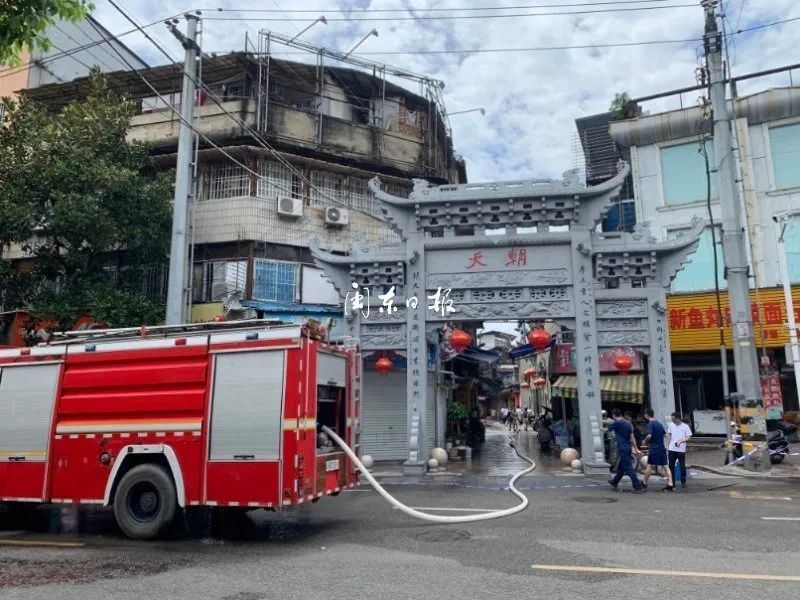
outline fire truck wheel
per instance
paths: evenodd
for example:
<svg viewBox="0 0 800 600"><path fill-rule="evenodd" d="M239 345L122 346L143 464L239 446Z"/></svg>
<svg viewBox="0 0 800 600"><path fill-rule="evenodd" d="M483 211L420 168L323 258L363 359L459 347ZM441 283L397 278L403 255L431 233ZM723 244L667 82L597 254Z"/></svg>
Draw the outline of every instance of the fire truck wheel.
<svg viewBox="0 0 800 600"><path fill-rule="evenodd" d="M125 535L134 539L152 539L165 531L173 521L175 515L177 500L175 488L170 475L160 466L153 464L143 464L133 468L124 475L117 488L114 498L114 512L117 523Z"/></svg>

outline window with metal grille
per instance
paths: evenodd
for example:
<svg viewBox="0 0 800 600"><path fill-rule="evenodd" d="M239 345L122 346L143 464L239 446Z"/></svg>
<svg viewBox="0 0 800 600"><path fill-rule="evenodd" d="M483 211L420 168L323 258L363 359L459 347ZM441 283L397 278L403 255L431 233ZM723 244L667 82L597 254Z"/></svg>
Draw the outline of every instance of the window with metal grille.
<svg viewBox="0 0 800 600"><path fill-rule="evenodd" d="M345 176L340 174L316 170L311 170L310 175L311 188L310 195L312 204L323 206L346 205L345 190Z"/></svg>
<svg viewBox="0 0 800 600"><path fill-rule="evenodd" d="M255 259L254 264L254 276L253 297L258 300L282 302L293 302L297 299L298 264L262 259Z"/></svg>
<svg viewBox="0 0 800 600"><path fill-rule="evenodd" d="M211 165L209 173L209 182L206 195L207 199L219 199L250 195L250 173L243 167L237 165L225 164Z"/></svg>
<svg viewBox="0 0 800 600"><path fill-rule="evenodd" d="M219 261L207 262L203 264L202 289L199 301L210 302L216 302L224 300L226 295L232 292L245 290L247 277L247 260L237 260L235 261Z"/></svg>
<svg viewBox="0 0 800 600"><path fill-rule="evenodd" d="M297 99L292 102L293 107L301 110L305 110L312 111L316 109L316 98L312 97L303 98Z"/></svg>
<svg viewBox="0 0 800 600"><path fill-rule="evenodd" d="M374 215L377 211L374 197L368 186L368 180L354 177L348 177L346 190L347 192L347 202L354 210L366 212Z"/></svg>
<svg viewBox="0 0 800 600"><path fill-rule="evenodd" d="M270 198L287 197L300 198L303 196L302 191L302 183L301 179L296 172L287 165L274 161L259 161L259 178L257 184L256 195L261 198Z"/></svg>

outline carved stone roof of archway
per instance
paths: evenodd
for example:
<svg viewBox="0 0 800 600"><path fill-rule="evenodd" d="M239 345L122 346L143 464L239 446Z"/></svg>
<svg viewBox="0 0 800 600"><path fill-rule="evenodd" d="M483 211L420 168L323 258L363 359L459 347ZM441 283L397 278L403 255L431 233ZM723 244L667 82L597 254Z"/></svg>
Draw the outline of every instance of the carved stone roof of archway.
<svg viewBox="0 0 800 600"><path fill-rule="evenodd" d="M403 207L412 207L417 204L430 204L450 202L465 202L488 201L499 199L540 199L544 197L567 197L588 198L604 194L621 186L630 171L629 165L621 160L618 175L596 186L588 187L580 182L578 170L566 171L561 180L538 179L497 182L436 185L430 184L424 180L415 179L413 191L407 199L394 196L382 191L379 178L373 178L369 183L370 190L382 201L394 206Z"/></svg>
<svg viewBox="0 0 800 600"><path fill-rule="evenodd" d="M413 232L423 232L432 237L446 237L480 235L491 229L582 225L591 228L599 222L609 209L630 171L629 165L621 161L618 174L613 178L597 186L587 187L580 182L577 171L568 171L562 180L524 180L501 182L433 186L423 181L417 181L413 192L407 199L394 196L382 190L379 179L370 180L369 187L378 200L386 222L404 239Z"/></svg>

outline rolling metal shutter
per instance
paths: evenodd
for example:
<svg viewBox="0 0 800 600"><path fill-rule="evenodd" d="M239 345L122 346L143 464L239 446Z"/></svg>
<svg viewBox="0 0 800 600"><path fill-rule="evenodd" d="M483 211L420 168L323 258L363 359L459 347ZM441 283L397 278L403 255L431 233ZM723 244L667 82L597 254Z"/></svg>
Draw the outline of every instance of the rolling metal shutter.
<svg viewBox="0 0 800 600"><path fill-rule="evenodd" d="M346 361L344 357L320 352L318 353L317 376L317 385L334 385L340 387L345 387L347 379L346 376Z"/></svg>
<svg viewBox="0 0 800 600"><path fill-rule="evenodd" d="M239 457L251 457L257 460L275 460L279 458L282 427L282 409L284 390L284 372L285 350L271 350L269 351L239 352L216 355L214 376L214 388L211 421L211 443L210 460L229 460Z"/></svg>
<svg viewBox="0 0 800 600"><path fill-rule="evenodd" d="M372 456L376 460L407 460L407 428L406 373L402 371L394 372L381 376L373 371L366 371L363 376L362 415L361 437L363 448L363 454ZM435 388L433 373L429 373L426 412L426 426L429 448L434 447L435 435Z"/></svg>
<svg viewBox="0 0 800 600"><path fill-rule="evenodd" d="M60 365L31 365L0 368L0 454L0 459L6 459L8 454L25 456L27 461L41 461L45 460L52 414L58 380Z"/></svg>

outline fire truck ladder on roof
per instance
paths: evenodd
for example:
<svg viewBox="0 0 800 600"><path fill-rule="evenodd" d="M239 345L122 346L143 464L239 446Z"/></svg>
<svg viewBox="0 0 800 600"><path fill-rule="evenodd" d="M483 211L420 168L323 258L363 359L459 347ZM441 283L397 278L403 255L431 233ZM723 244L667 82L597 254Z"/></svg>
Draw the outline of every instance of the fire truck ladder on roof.
<svg viewBox="0 0 800 600"><path fill-rule="evenodd" d="M263 319L248 320L159 326L146 326L126 328L71 331L53 333L53 338L50 343L54 345L80 343L88 341L116 341L128 339L154 339L174 337L185 335L199 335L218 332L223 332L227 333L257 329L273 331L283 329L288 331L299 328L297 324L286 324L279 320Z"/></svg>

